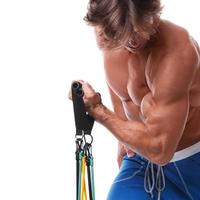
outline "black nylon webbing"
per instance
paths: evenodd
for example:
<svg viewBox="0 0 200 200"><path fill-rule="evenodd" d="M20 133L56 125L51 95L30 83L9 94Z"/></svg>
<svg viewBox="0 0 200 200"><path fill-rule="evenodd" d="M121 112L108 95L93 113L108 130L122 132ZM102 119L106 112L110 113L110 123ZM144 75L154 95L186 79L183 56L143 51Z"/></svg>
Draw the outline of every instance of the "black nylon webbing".
<svg viewBox="0 0 200 200"><path fill-rule="evenodd" d="M82 135L82 131L83 131L87 134L91 134L91 131L93 127L94 121L94 119L89 115L86 112L83 99L82 96L83 98L84 93L82 89L82 84L78 82L73 82L72 85L72 96L74 111L75 120L76 130L76 135Z"/></svg>

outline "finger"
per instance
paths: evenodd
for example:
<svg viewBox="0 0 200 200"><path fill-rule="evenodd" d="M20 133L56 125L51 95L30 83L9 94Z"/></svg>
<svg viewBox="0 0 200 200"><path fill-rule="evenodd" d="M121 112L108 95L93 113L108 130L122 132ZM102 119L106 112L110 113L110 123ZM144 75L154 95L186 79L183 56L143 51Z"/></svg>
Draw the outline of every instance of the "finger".
<svg viewBox="0 0 200 200"><path fill-rule="evenodd" d="M127 151L127 155L129 158L134 156L135 154L135 152L134 152L130 149L125 150Z"/></svg>
<svg viewBox="0 0 200 200"><path fill-rule="evenodd" d="M83 80L76 80L82 84L84 84L86 82Z"/></svg>
<svg viewBox="0 0 200 200"><path fill-rule="evenodd" d="M127 155L129 158L134 156L136 154L133 152L128 152Z"/></svg>
<svg viewBox="0 0 200 200"><path fill-rule="evenodd" d="M72 100L72 95L71 91L69 91L68 96L69 99Z"/></svg>
<svg viewBox="0 0 200 200"><path fill-rule="evenodd" d="M92 88L92 86L87 82L84 83L90 88Z"/></svg>
<svg viewBox="0 0 200 200"><path fill-rule="evenodd" d="M88 95L94 95L95 93L95 91L92 87L92 86L85 82L82 86L82 88L85 94Z"/></svg>
<svg viewBox="0 0 200 200"><path fill-rule="evenodd" d="M90 88L92 88L92 87L89 83L85 81L84 84L86 86Z"/></svg>

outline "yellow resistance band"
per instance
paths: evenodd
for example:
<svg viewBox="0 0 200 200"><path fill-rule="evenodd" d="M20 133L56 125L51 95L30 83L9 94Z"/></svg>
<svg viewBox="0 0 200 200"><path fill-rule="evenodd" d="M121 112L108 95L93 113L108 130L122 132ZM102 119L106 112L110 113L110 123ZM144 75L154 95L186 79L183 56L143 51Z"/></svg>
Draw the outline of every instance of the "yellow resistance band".
<svg viewBox="0 0 200 200"><path fill-rule="evenodd" d="M81 200L87 200L87 193L86 189L85 174L85 169L86 161L86 157L84 156L82 160L82 168L81 183Z"/></svg>

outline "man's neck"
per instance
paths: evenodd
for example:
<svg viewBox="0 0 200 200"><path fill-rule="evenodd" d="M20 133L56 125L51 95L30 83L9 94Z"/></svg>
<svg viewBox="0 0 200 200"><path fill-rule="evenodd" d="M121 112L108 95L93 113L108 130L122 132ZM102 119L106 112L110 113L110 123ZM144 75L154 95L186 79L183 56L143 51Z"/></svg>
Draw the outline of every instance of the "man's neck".
<svg viewBox="0 0 200 200"><path fill-rule="evenodd" d="M137 54L141 56L150 55L148 54L154 50L154 49L164 45L164 41L163 37L164 38L163 34L162 27L164 23L160 18L160 21L155 33L156 34L153 34L147 42L142 48L130 53Z"/></svg>

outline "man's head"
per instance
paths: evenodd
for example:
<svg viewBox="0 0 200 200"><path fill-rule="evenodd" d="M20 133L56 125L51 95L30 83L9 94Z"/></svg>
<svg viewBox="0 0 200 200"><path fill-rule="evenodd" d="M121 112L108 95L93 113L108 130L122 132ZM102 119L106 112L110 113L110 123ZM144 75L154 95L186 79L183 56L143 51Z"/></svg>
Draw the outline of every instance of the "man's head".
<svg viewBox="0 0 200 200"><path fill-rule="evenodd" d="M160 0L90 0L88 6L88 10L85 20L88 24L94 26L98 37L98 44L100 48L105 49L110 49L124 47L134 51L138 49L146 43L155 32L156 30L160 15L161 9L161 5Z"/></svg>

